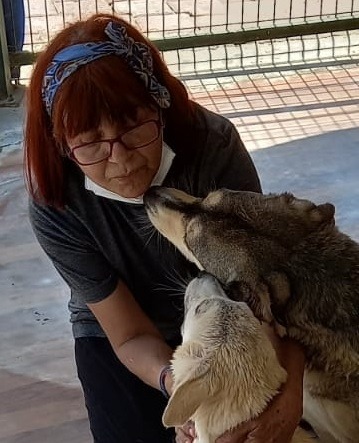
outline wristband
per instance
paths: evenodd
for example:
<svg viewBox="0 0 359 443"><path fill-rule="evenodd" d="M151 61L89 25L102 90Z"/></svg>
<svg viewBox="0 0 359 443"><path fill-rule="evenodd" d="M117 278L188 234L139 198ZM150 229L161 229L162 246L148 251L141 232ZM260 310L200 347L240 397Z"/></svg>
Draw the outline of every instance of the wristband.
<svg viewBox="0 0 359 443"><path fill-rule="evenodd" d="M171 398L170 397L165 385L165 378L167 374L167 373L171 371L171 366L169 365L165 365L161 370L159 377L159 384L160 390L165 397L167 399Z"/></svg>

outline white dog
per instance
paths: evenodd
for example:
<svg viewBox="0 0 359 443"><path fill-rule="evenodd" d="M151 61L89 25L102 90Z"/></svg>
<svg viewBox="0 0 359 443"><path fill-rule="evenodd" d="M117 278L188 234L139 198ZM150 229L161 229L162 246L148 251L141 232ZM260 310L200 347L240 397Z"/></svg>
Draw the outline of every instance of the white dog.
<svg viewBox="0 0 359 443"><path fill-rule="evenodd" d="M280 387L286 380L286 372L280 365L273 347L263 328L246 303L233 301L228 298L217 280L209 274L204 273L188 285L185 296L185 319L182 327L183 343L175 351L172 362L172 367L175 383L173 392L163 416L163 422L166 427L181 426L191 419L194 421L197 435L196 443L214 443L219 436L243 422L255 418L265 409L269 402L279 391ZM312 441L306 432L298 427L292 440L293 443L306 443Z"/></svg>

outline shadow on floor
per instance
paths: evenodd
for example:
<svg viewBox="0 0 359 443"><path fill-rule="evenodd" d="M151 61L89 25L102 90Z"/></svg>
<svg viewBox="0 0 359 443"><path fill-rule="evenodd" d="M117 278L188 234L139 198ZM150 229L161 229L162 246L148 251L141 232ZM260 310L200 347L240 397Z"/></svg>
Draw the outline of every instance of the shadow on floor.
<svg viewBox="0 0 359 443"><path fill-rule="evenodd" d="M359 240L359 128L342 130L330 132L316 136L298 140L250 152L260 175L264 192L291 192L299 197L311 199L316 203L331 202L336 206L336 219L338 227L343 231Z"/></svg>

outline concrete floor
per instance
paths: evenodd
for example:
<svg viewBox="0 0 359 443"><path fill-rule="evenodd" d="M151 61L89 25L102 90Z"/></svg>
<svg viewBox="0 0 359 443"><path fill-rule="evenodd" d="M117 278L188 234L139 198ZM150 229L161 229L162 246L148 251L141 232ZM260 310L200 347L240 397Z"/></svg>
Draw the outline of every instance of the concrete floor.
<svg viewBox="0 0 359 443"><path fill-rule="evenodd" d="M317 203L332 202L336 207L336 221L339 228L359 241L359 128L353 128L334 131L283 144L262 150L253 151L252 155L263 181L264 192L277 192L290 191L301 197L310 199Z"/></svg>
<svg viewBox="0 0 359 443"><path fill-rule="evenodd" d="M38 246L30 228L27 215L27 200L23 182L21 142L22 108L0 109L0 291L1 295L0 330L0 443L83 443L91 441L82 396L75 373L72 348L72 341L67 311L68 290ZM339 98L317 98L315 112L310 115L311 105L302 101L297 109L287 109L290 114L285 120L303 128L302 132L282 131L280 143L276 142L276 135L281 126L288 128L289 123L283 123L285 115L275 107L261 106L246 115L229 115L238 126L258 168L265 191L290 191L299 196L312 199L316 202L332 201L337 207L337 224L359 241L359 128L355 117L359 112L357 67L352 67L351 78L354 86L344 102ZM303 83L296 92L310 92L317 86ZM273 92L280 98L284 88L277 85ZM207 106L200 94L192 91L193 97ZM250 99L253 92L241 90L241 95ZM257 148L260 137L267 142L261 148ZM348 83L348 77L339 82L344 89ZM329 118L324 125L319 110ZM258 136L258 124L264 126ZM308 137L309 126L313 129ZM307 123L303 127L303 117ZM292 83L291 90L296 91Z"/></svg>

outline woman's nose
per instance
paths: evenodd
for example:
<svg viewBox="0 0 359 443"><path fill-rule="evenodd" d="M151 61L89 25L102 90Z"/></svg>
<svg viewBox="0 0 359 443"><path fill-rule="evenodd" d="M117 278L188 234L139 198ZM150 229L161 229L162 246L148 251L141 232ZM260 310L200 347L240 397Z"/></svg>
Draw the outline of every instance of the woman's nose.
<svg viewBox="0 0 359 443"><path fill-rule="evenodd" d="M129 159L133 154L130 150L126 149L126 148L121 142L117 141L113 143L111 155L108 160L114 162L114 163L123 162Z"/></svg>

